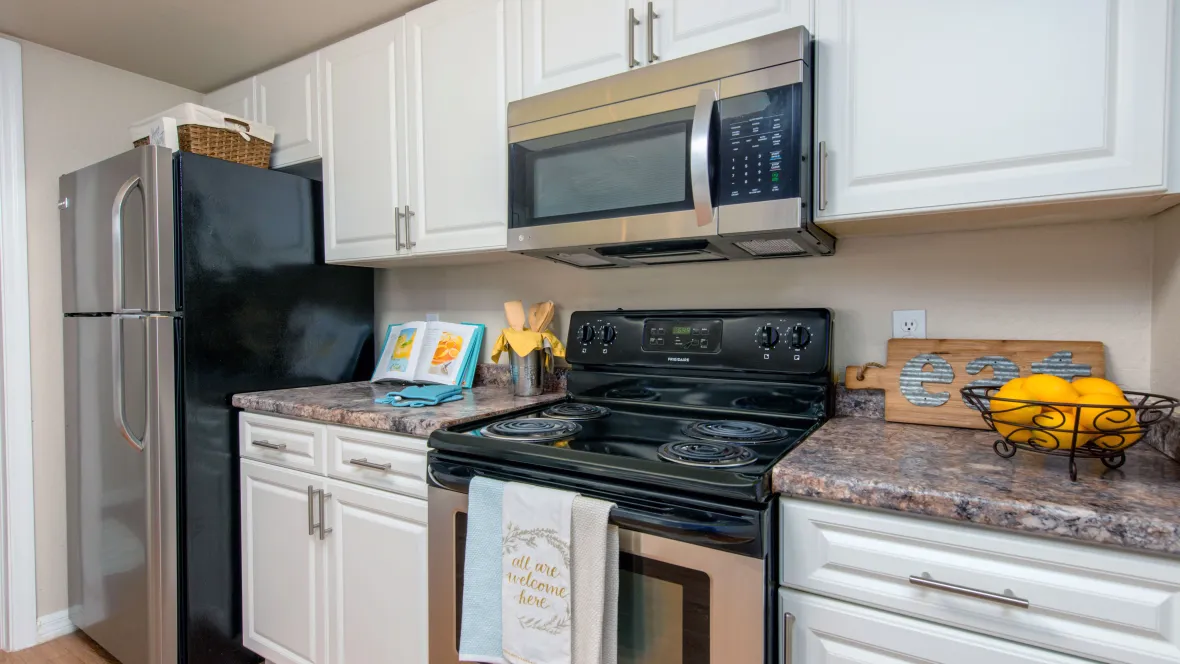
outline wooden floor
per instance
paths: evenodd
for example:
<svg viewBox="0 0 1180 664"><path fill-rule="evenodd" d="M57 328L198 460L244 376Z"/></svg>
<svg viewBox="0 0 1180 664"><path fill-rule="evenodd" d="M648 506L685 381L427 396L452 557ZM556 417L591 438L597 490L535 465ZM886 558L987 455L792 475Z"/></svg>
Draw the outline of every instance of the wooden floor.
<svg viewBox="0 0 1180 664"><path fill-rule="evenodd" d="M0 664L120 664L116 660L98 645L79 631L26 650L14 653L0 652Z"/></svg>

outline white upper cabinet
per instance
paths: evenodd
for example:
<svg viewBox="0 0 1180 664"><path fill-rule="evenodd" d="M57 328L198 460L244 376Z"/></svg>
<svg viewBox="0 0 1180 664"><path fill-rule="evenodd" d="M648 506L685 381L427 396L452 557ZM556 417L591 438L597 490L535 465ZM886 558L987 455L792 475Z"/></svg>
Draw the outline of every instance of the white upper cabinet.
<svg viewBox="0 0 1180 664"><path fill-rule="evenodd" d="M257 122L274 127L276 134L272 157L272 167L281 167L321 158L319 80L319 53L313 53L256 76L257 106Z"/></svg>
<svg viewBox="0 0 1180 664"><path fill-rule="evenodd" d="M817 139L827 149L826 207L817 195L819 218L874 215L1162 190L1164 183L1169 1L1165 0L993 0L987 3L958 0L821 0L815 7Z"/></svg>
<svg viewBox="0 0 1180 664"><path fill-rule="evenodd" d="M812 23L812 0L744 0L740 1L696 0L655 0L648 2L633 0L639 19L646 24L653 12L652 29L653 39L649 49L644 36L645 49L635 57L646 64L673 59L724 46L794 27L805 27L810 30Z"/></svg>
<svg viewBox="0 0 1180 664"><path fill-rule="evenodd" d="M630 0L522 0L523 80L523 94L527 97L613 75L627 70L631 54L629 50L628 31L633 39L639 39L639 28L629 24Z"/></svg>
<svg viewBox="0 0 1180 664"><path fill-rule="evenodd" d="M415 255L505 248L507 234L507 104L520 96L519 36L514 29L519 23L520 0L437 0L406 15L409 167L410 244Z"/></svg>
<svg viewBox="0 0 1180 664"><path fill-rule="evenodd" d="M403 83L405 19L401 18L325 48L320 53L322 71L321 108L323 115L323 174L325 257L329 263L392 257L404 252L406 240L401 235L399 211L406 202L405 100ZM462 49L453 54L454 59L463 60Z"/></svg>
<svg viewBox="0 0 1180 664"><path fill-rule="evenodd" d="M205 95L202 101L202 105L224 113L228 113L247 120L256 121L255 88L255 78L252 77Z"/></svg>

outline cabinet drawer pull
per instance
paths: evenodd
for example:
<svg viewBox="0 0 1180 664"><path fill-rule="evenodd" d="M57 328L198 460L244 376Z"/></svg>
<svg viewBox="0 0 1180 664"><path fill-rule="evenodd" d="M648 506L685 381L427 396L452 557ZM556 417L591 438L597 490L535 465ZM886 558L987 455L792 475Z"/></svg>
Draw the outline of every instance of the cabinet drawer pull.
<svg viewBox="0 0 1180 664"><path fill-rule="evenodd" d="M640 22L636 17L635 9L633 7L628 10L627 57L628 69L633 68L643 64L635 58L635 26L639 26Z"/></svg>
<svg viewBox="0 0 1180 664"><path fill-rule="evenodd" d="M378 463L368 461L367 458L354 458L349 460L350 464L376 470L389 471L392 467L391 463L378 464Z"/></svg>
<svg viewBox="0 0 1180 664"><path fill-rule="evenodd" d="M793 658L793 633L795 621L793 614L789 613L784 613L783 628L783 664L792 664Z"/></svg>
<svg viewBox="0 0 1180 664"><path fill-rule="evenodd" d="M273 443L266 440L256 440L251 442L252 445L274 450L282 451L287 449L287 443Z"/></svg>
<svg viewBox="0 0 1180 664"><path fill-rule="evenodd" d="M1012 590L1006 588L1003 594L998 594L934 580L929 573L924 573L920 576L909 576L909 583L926 588L944 591L978 599L994 602L1018 608L1028 609L1030 605L1028 600L1016 597Z"/></svg>
<svg viewBox="0 0 1180 664"><path fill-rule="evenodd" d="M314 501L317 491L313 485L309 485L307 489L308 519L309 535L314 537L317 526L315 522L315 512Z"/></svg>
<svg viewBox="0 0 1180 664"><path fill-rule="evenodd" d="M647 24L646 28L647 48L647 63L651 64L660 59L655 53L654 46L654 20L661 17L654 11L654 2L650 1L647 4Z"/></svg>
<svg viewBox="0 0 1180 664"><path fill-rule="evenodd" d="M325 509L325 503L332 498L332 494L323 492L325 490L319 490L319 533L319 537L320 541L325 540L327 534L333 533L333 529L326 526Z"/></svg>

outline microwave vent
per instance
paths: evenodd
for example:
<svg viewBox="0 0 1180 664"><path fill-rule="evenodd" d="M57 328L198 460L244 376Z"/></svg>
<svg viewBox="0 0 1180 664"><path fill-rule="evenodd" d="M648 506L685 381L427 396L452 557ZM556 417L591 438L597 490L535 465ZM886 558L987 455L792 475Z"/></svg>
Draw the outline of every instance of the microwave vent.
<svg viewBox="0 0 1180 664"><path fill-rule="evenodd" d="M734 244L754 257L776 257L807 256L812 255L803 246L788 238L775 238L771 239L757 239L740 242Z"/></svg>
<svg viewBox="0 0 1180 664"><path fill-rule="evenodd" d="M583 253L578 254L564 253L559 253L549 256L552 260L574 266L587 268L610 267L616 266L612 262L591 254Z"/></svg>

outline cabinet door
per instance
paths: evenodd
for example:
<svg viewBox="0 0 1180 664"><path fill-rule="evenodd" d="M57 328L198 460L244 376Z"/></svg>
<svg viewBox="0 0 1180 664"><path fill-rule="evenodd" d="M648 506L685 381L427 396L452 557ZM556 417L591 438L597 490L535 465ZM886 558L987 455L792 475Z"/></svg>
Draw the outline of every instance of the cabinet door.
<svg viewBox="0 0 1180 664"><path fill-rule="evenodd" d="M1010 202L1163 189L1168 1L1065 0L968 2L963 0L826 0L816 3L816 52L817 138L827 149L827 205L818 211L818 217L862 216L914 209L950 209Z"/></svg>
<svg viewBox="0 0 1180 664"><path fill-rule="evenodd" d="M274 127L276 133L272 158L272 167L281 167L321 157L319 94L319 53L313 53L259 75L257 81L258 122Z"/></svg>
<svg viewBox="0 0 1180 664"><path fill-rule="evenodd" d="M793 664L841 664L855 662L872 662L876 664L911 664L915 662L930 664L1083 664L1085 660L879 611L839 601L780 589L780 649L790 647L792 657L784 659L780 656L777 661ZM784 634L788 643L781 643Z"/></svg>
<svg viewBox="0 0 1180 664"><path fill-rule="evenodd" d="M328 525L333 530L327 537L327 567L329 575L329 612L330 660L333 664L428 664L427 565L427 501L364 488L344 482L329 481Z"/></svg>
<svg viewBox="0 0 1180 664"><path fill-rule="evenodd" d="M205 95L201 105L251 121L257 121L255 101L255 76Z"/></svg>
<svg viewBox="0 0 1180 664"><path fill-rule="evenodd" d="M523 95L527 97L605 77L626 71L632 54L628 50L627 34L629 29L636 40L634 48L638 49L642 30L639 26L629 25L629 0L522 0Z"/></svg>
<svg viewBox="0 0 1180 664"><path fill-rule="evenodd" d="M657 16L652 25L654 37L651 49L637 53L636 57L646 64L677 58L750 39L794 27L812 28L812 4L810 0L746 0L742 2L720 2L712 0L633 0L639 20L646 22L649 18L648 4Z"/></svg>
<svg viewBox="0 0 1180 664"><path fill-rule="evenodd" d="M319 506L308 491L324 489L324 481L316 476L246 460L241 462L241 509L243 612L243 641L245 646L275 664L318 664L326 661L325 618L326 579L323 569L323 549L317 536L309 535L309 528Z"/></svg>
<svg viewBox="0 0 1180 664"><path fill-rule="evenodd" d="M407 79L409 104L409 201L412 214L411 245L415 254L438 253L505 248L507 235L507 103L519 97L519 67L508 67L508 58L520 62L508 47L520 48L518 36L509 33L509 25L518 24L520 0L438 0L406 15ZM509 21L509 13L517 16L517 21Z"/></svg>
<svg viewBox="0 0 1180 664"><path fill-rule="evenodd" d="M404 96L404 19L398 19L330 46L320 52L322 70L321 105L323 116L323 177L325 256L328 262L386 258L399 254L406 240L400 236L397 212L406 199Z"/></svg>

